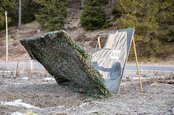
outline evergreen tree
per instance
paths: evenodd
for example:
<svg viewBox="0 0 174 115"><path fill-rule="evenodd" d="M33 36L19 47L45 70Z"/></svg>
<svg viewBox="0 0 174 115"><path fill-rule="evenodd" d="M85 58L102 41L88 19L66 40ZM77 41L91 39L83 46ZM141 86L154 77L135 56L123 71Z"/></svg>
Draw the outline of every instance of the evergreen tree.
<svg viewBox="0 0 174 115"><path fill-rule="evenodd" d="M107 16L104 10L104 4L106 4L106 1L104 0L92 0L88 1L88 2L83 11L81 17L81 24L85 29L89 30L93 30L101 28L105 23L107 19Z"/></svg>
<svg viewBox="0 0 174 115"><path fill-rule="evenodd" d="M5 25L4 27L5 19L4 12L7 11L8 11L8 20L9 26L12 26L17 25L18 21L18 16L19 4L19 0L1 0L0 3L0 29L4 29ZM30 22L34 20L35 20L35 15L34 15L37 11L38 13L38 5L35 1L31 0L22 0L22 14L21 12L22 23L25 23Z"/></svg>
<svg viewBox="0 0 174 115"><path fill-rule="evenodd" d="M4 15L5 11L8 11L8 23L11 24L15 21L13 19L15 18L13 18L15 14L16 4L15 6L15 1L13 0L0 0L0 29L2 29L6 26L4 26L5 22L5 13Z"/></svg>
<svg viewBox="0 0 174 115"><path fill-rule="evenodd" d="M117 19L118 27L120 28L131 27L135 27L137 31L136 34L141 35L147 36L151 33L157 30L158 28L158 24L156 20L156 16L158 12L159 8L158 6L158 2L155 0L151 1L143 0L132 0L130 3L129 0L118 0L116 5L115 8L116 9L120 12L121 12L121 17Z"/></svg>
<svg viewBox="0 0 174 115"><path fill-rule="evenodd" d="M52 30L56 30L63 29L65 22L66 24L67 11L66 6L67 0L48 0L50 1L44 0L38 0L37 2L39 3L40 7L39 13L37 14L36 15L36 20L40 23L41 27L42 27L47 30L49 31Z"/></svg>
<svg viewBox="0 0 174 115"><path fill-rule="evenodd" d="M174 42L174 1L172 0L159 0L160 8L160 10L157 16L157 19L160 26L158 34L158 38L163 41L170 42Z"/></svg>
<svg viewBox="0 0 174 115"><path fill-rule="evenodd" d="M158 27L159 27L157 22L156 20L156 16L159 10L159 8L158 1L156 0L149 1L145 0L132 0L131 2L128 0L117 0L117 2L113 10L117 14L115 14L117 18L117 28L124 28L131 27L135 27L136 31L135 32L135 37L137 42L138 50L138 54L141 56L151 57L150 56L155 54L153 50L155 45L151 44L156 42L153 42L153 41L160 42L155 38ZM118 14L119 16L116 15Z"/></svg>
<svg viewBox="0 0 174 115"><path fill-rule="evenodd" d="M21 19L23 24L24 23L30 22L35 20L35 14L39 12L39 8L38 10L39 6L39 4L35 3L37 2L33 0L22 0L22 14L21 18L23 19ZM17 13L18 15L18 12Z"/></svg>

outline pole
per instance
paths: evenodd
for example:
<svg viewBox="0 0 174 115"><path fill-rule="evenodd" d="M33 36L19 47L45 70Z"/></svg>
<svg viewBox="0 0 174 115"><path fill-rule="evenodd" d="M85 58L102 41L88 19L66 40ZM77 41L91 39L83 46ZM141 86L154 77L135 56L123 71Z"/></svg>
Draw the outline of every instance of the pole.
<svg viewBox="0 0 174 115"><path fill-rule="evenodd" d="M100 50L101 48L100 37L98 37L98 44Z"/></svg>
<svg viewBox="0 0 174 115"><path fill-rule="evenodd" d="M140 75L140 71L139 66L137 55L136 47L134 37L133 39L133 43L134 51L136 62L137 71L139 79L140 87L140 88L143 93L143 88L141 79Z"/></svg>
<svg viewBox="0 0 174 115"><path fill-rule="evenodd" d="M8 21L7 16L7 14L8 16L7 11L5 11L5 15L6 27L6 62L8 62Z"/></svg>
<svg viewBox="0 0 174 115"><path fill-rule="evenodd" d="M32 72L33 68L33 60L31 58L30 63L30 69Z"/></svg>
<svg viewBox="0 0 174 115"><path fill-rule="evenodd" d="M18 27L22 26L21 25L21 0L19 0L19 8L18 21Z"/></svg>
<svg viewBox="0 0 174 115"><path fill-rule="evenodd" d="M84 6L84 0L81 0L81 7L83 10Z"/></svg>
<svg viewBox="0 0 174 115"><path fill-rule="evenodd" d="M31 58L30 63L30 77L32 77L33 65L33 60Z"/></svg>

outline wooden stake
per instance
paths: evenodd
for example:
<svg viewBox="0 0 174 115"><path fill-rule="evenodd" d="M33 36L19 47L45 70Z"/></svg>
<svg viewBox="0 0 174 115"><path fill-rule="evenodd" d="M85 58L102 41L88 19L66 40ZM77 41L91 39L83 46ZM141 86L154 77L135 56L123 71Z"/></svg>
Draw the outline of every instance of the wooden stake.
<svg viewBox="0 0 174 115"><path fill-rule="evenodd" d="M19 77L19 62L17 60L16 70L14 75L14 79L17 79L15 78Z"/></svg>
<svg viewBox="0 0 174 115"><path fill-rule="evenodd" d="M98 44L100 50L101 48L100 37L98 37Z"/></svg>
<svg viewBox="0 0 174 115"><path fill-rule="evenodd" d="M19 9L18 7L19 11L17 12L19 12L18 17L18 29L21 25L21 0L19 0Z"/></svg>
<svg viewBox="0 0 174 115"><path fill-rule="evenodd" d="M6 10L5 12L5 16L6 28L6 62L8 62L8 20L7 17L8 19L7 15L8 15Z"/></svg>
<svg viewBox="0 0 174 115"><path fill-rule="evenodd" d="M30 77L32 77L33 65L33 60L31 58L30 63Z"/></svg>
<svg viewBox="0 0 174 115"><path fill-rule="evenodd" d="M140 71L139 66L137 55L136 47L134 37L133 39L133 43L134 51L136 62L137 71L139 79L140 87L140 88L143 93L143 88L141 79L140 75Z"/></svg>

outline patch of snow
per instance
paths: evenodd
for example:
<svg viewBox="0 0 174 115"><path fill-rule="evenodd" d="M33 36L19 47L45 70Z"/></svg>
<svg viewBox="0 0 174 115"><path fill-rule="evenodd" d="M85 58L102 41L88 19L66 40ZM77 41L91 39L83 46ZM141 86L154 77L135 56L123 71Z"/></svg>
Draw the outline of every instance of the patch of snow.
<svg viewBox="0 0 174 115"><path fill-rule="evenodd" d="M0 72L5 73L11 73L12 71L5 70L1 70Z"/></svg>
<svg viewBox="0 0 174 115"><path fill-rule="evenodd" d="M89 111L84 114L99 114L97 113L101 110L91 110L93 111Z"/></svg>
<svg viewBox="0 0 174 115"><path fill-rule="evenodd" d="M22 107L29 109L41 109L38 107L36 107L32 105L22 102L22 100L20 99L17 100L9 102L0 102L0 104L5 105L11 106Z"/></svg>
<svg viewBox="0 0 174 115"><path fill-rule="evenodd" d="M2 70L1 72L0 70L0 76L3 76L8 78L12 76L13 76L13 72L11 71Z"/></svg>
<svg viewBox="0 0 174 115"><path fill-rule="evenodd" d="M82 107L89 105L89 103L87 102L86 103L82 103L81 105L78 106L82 109L85 109Z"/></svg>
<svg viewBox="0 0 174 115"><path fill-rule="evenodd" d="M28 80L30 78L26 77L24 77L20 79L24 80Z"/></svg>
<svg viewBox="0 0 174 115"><path fill-rule="evenodd" d="M46 81L55 81L55 79L50 77L48 77L43 79Z"/></svg>
<svg viewBox="0 0 174 115"><path fill-rule="evenodd" d="M25 115L23 114L18 112L15 112L11 113L11 115Z"/></svg>
<svg viewBox="0 0 174 115"><path fill-rule="evenodd" d="M18 85L25 84L23 83L13 83L11 84Z"/></svg>
<svg viewBox="0 0 174 115"><path fill-rule="evenodd" d="M139 80L139 77L132 77L131 79L135 80ZM141 77L141 79L146 79L148 78Z"/></svg>

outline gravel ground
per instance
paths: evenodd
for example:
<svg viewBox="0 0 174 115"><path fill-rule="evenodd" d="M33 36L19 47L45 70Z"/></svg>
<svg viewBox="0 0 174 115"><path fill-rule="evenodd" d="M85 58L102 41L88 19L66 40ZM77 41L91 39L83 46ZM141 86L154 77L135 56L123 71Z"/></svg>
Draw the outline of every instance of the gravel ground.
<svg viewBox="0 0 174 115"><path fill-rule="evenodd" d="M119 95L114 95L111 97L102 99L98 99L81 94L72 92L67 86L61 86L56 83L54 79L51 79L49 75L44 75L36 73L32 76L29 77L23 76L15 78L9 77L4 77L0 76L0 115L23 115L21 114L32 115L34 114L39 115L99 115L128 115L145 115L143 114L152 115L164 115L162 114L170 115L174 114L174 86L173 82L174 78L174 73L158 73L156 72L146 73L145 72L142 74L143 78L143 83L144 93L140 92L139 83L135 76L135 73L125 73L121 86ZM14 105L14 103L18 103L18 105Z"/></svg>

